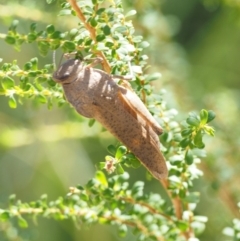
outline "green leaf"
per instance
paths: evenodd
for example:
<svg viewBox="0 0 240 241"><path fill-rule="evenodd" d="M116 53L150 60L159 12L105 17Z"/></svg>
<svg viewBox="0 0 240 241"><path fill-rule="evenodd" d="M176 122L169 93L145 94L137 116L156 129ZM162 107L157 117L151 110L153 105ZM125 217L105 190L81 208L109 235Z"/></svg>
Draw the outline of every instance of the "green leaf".
<svg viewBox="0 0 240 241"><path fill-rule="evenodd" d="M208 112L208 116L207 123L208 123L214 119L215 119L216 115L212 110L209 110Z"/></svg>
<svg viewBox="0 0 240 241"><path fill-rule="evenodd" d="M91 18L90 21L90 23L92 27L96 27L98 23L95 18Z"/></svg>
<svg viewBox="0 0 240 241"><path fill-rule="evenodd" d="M191 165L192 164L194 159L193 156L192 151L190 150L188 150L185 155L185 160L186 164Z"/></svg>
<svg viewBox="0 0 240 241"><path fill-rule="evenodd" d="M199 126L200 122L198 118L193 116L189 116L191 117L188 117L186 121L189 125L193 126L197 126L195 127Z"/></svg>
<svg viewBox="0 0 240 241"><path fill-rule="evenodd" d="M63 49L69 52L73 52L75 49L75 43L74 43L70 41L65 41L62 47L63 47Z"/></svg>
<svg viewBox="0 0 240 241"><path fill-rule="evenodd" d="M125 146L119 146L116 153L115 158L118 160L120 160L125 153L126 155L127 149Z"/></svg>
<svg viewBox="0 0 240 241"><path fill-rule="evenodd" d="M145 48L149 47L150 44L146 41L144 41L140 43L138 47L143 48Z"/></svg>
<svg viewBox="0 0 240 241"><path fill-rule="evenodd" d="M88 126L91 127L93 126L96 121L94 120L96 119L90 119L88 123Z"/></svg>
<svg viewBox="0 0 240 241"><path fill-rule="evenodd" d="M130 10L127 14L126 12L125 18L135 15L137 12L136 10Z"/></svg>
<svg viewBox="0 0 240 241"><path fill-rule="evenodd" d="M22 228L27 228L28 226L28 225L27 221L20 216L18 218L18 225Z"/></svg>
<svg viewBox="0 0 240 241"><path fill-rule="evenodd" d="M127 33L128 29L126 26L119 26L114 29L115 31L120 33L125 34Z"/></svg>
<svg viewBox="0 0 240 241"><path fill-rule="evenodd" d="M115 154L117 150L117 148L113 145L109 145L107 148L108 152L113 155L115 156Z"/></svg>
<svg viewBox="0 0 240 241"><path fill-rule="evenodd" d="M59 31L56 31L51 34L51 38L56 39L60 39L64 37L64 34L63 33Z"/></svg>
<svg viewBox="0 0 240 241"><path fill-rule="evenodd" d="M69 34L71 37L75 37L78 33L78 29L74 28L70 30Z"/></svg>
<svg viewBox="0 0 240 241"><path fill-rule="evenodd" d="M192 141L188 138L185 138L179 143L182 148L186 148L191 142Z"/></svg>
<svg viewBox="0 0 240 241"><path fill-rule="evenodd" d="M28 43L29 41L30 43L36 40L37 39L37 35L34 33L29 33L27 36Z"/></svg>
<svg viewBox="0 0 240 241"><path fill-rule="evenodd" d="M7 35L5 38L5 41L9 44L14 45L16 42L16 38L12 36Z"/></svg>
<svg viewBox="0 0 240 241"><path fill-rule="evenodd" d="M5 90L13 88L15 85L14 81L11 77L7 76L5 76L2 81L2 86L4 90L5 88Z"/></svg>
<svg viewBox="0 0 240 241"><path fill-rule="evenodd" d="M58 15L59 16L71 15L72 11L69 9L64 9L60 11Z"/></svg>
<svg viewBox="0 0 240 241"><path fill-rule="evenodd" d="M146 81L150 81L148 82L154 81L159 79L162 75L161 73L156 73L149 75L146 77Z"/></svg>
<svg viewBox="0 0 240 241"><path fill-rule="evenodd" d="M182 137L186 137L189 136L192 132L192 130L190 129L184 129L184 131L183 129L181 133Z"/></svg>
<svg viewBox="0 0 240 241"><path fill-rule="evenodd" d="M103 186L107 187L108 185L108 184L105 174L101 171L97 171L95 175L96 180L98 180Z"/></svg>
<svg viewBox="0 0 240 241"><path fill-rule="evenodd" d="M9 197L9 201L10 205L13 205L15 203L16 199L16 194L11 194Z"/></svg>
<svg viewBox="0 0 240 241"><path fill-rule="evenodd" d="M96 38L97 42L100 42L105 39L105 35L101 34L99 35L97 35Z"/></svg>
<svg viewBox="0 0 240 241"><path fill-rule="evenodd" d="M0 220L3 221L8 221L10 218L10 213L7 211L1 210L0 208Z"/></svg>
<svg viewBox="0 0 240 241"><path fill-rule="evenodd" d="M129 158L131 166L134 168L139 168L141 166L141 162L134 156Z"/></svg>
<svg viewBox="0 0 240 241"><path fill-rule="evenodd" d="M17 107L17 103L14 97L12 96L10 96L9 99L8 103L11 109L12 107L13 109Z"/></svg>
<svg viewBox="0 0 240 241"><path fill-rule="evenodd" d="M189 228L188 223L185 222L181 220L177 220L179 221L176 221L176 225L180 230L184 232L185 231Z"/></svg>
<svg viewBox="0 0 240 241"><path fill-rule="evenodd" d="M107 25L105 25L102 29L102 30L105 36L106 35L107 36L108 34L109 36L111 32L111 28Z"/></svg>
<svg viewBox="0 0 240 241"><path fill-rule="evenodd" d="M170 160L169 158L171 165L178 165L182 163L182 161L183 157L180 155L175 155L171 157L170 156Z"/></svg>
<svg viewBox="0 0 240 241"><path fill-rule="evenodd" d="M46 56L48 52L49 48L49 43L41 41L42 42L38 42L38 47L41 54L41 55Z"/></svg>
<svg viewBox="0 0 240 241"><path fill-rule="evenodd" d="M16 32L16 29L19 23L19 21L17 20L13 20L11 25L9 29L11 31Z"/></svg>
<svg viewBox="0 0 240 241"><path fill-rule="evenodd" d="M124 170L121 164L119 164L121 163L117 164L116 168L116 172L119 176L120 175L124 173Z"/></svg>
<svg viewBox="0 0 240 241"><path fill-rule="evenodd" d="M203 124L203 125L207 123L208 117L208 111L204 109L203 108L200 112L200 116L201 124Z"/></svg>
<svg viewBox="0 0 240 241"><path fill-rule="evenodd" d="M30 26L30 31L33 32L36 30L37 24L38 23L32 23Z"/></svg>
<svg viewBox="0 0 240 241"><path fill-rule="evenodd" d="M194 144L199 148L203 148L204 146L202 139L203 138L201 130L199 130L194 138Z"/></svg>
<svg viewBox="0 0 240 241"><path fill-rule="evenodd" d="M47 99L44 95L40 94L36 97L36 98L39 102L44 104L47 103Z"/></svg>
<svg viewBox="0 0 240 241"><path fill-rule="evenodd" d="M47 33L50 34L54 33L55 29L54 25L51 24L47 26L46 29Z"/></svg>
<svg viewBox="0 0 240 241"><path fill-rule="evenodd" d="M26 72L27 71L31 69L32 67L32 63L31 62L27 62L27 64L26 62L23 68Z"/></svg>

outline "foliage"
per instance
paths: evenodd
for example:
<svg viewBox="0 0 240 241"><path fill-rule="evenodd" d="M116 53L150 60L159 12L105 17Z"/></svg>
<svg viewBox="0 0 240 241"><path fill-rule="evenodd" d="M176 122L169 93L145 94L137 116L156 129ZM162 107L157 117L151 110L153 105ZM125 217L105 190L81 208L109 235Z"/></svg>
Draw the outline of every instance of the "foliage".
<svg viewBox="0 0 240 241"><path fill-rule="evenodd" d="M133 154L128 152L126 147L110 145L108 149L111 155L107 156L105 163L101 162L94 178L89 181L84 187L71 188L67 197L48 202L46 194L34 202L24 203L11 196L9 207L0 210L1 222L8 222L17 219L18 225L22 228L28 228L28 217L35 219L39 216L58 220L71 219L78 225L81 223L90 224L98 223L118 226L120 236L125 236L129 227L139 240L185 240L196 241L198 235L204 231L207 218L195 214L195 209L199 200L200 193L193 190L193 181L203 174L197 167L201 158L205 156L203 136L206 134L214 137L214 130L209 124L215 117L214 111L202 109L199 114L191 112L185 121L179 122L176 116L178 112L174 109L169 109L164 97L164 93L153 93L152 81L158 79L158 74L146 75L147 61L148 57L143 53L148 44L141 35L134 35L135 31L130 18L137 12L133 9L124 15L121 1L80 1L78 7L75 1L70 0L61 4L60 15L78 18L80 22L78 27L65 32L58 31L53 24L47 25L44 30L38 30L36 23L30 24L28 34L21 34L17 29L18 21L14 21L10 27L8 33L1 35L7 43L13 46L16 50L20 50L22 45L36 43L41 54L45 57L49 51L60 49L65 53L80 52L87 58L101 57L103 61L103 69L107 72L118 75L127 75L129 71L127 63L131 62L134 77L130 84L146 104L159 123L164 127L165 133L161 136L162 150L168 162L169 178L161 182L168 195L166 199L157 194L144 192L144 183L139 181L129 188L128 175L125 169L131 167L137 168L139 164ZM65 102L61 89L52 79L53 65L48 63L41 70L38 66L38 58L32 58L23 68L19 67L16 60L11 63L3 63L0 72L1 94L9 98L9 106L16 109L18 103L22 104L30 98L51 108L56 101L60 106ZM104 169L109 173L115 172L119 175L105 176Z"/></svg>

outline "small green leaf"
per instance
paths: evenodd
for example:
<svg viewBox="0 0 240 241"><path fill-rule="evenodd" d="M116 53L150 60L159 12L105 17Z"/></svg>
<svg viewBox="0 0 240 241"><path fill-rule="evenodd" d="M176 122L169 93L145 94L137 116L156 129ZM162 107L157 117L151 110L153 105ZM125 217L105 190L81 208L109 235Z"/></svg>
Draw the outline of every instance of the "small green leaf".
<svg viewBox="0 0 240 241"><path fill-rule="evenodd" d="M150 81L149 82L157 80L160 78L161 78L162 74L160 73L153 73L155 74L148 75L146 79L146 81Z"/></svg>
<svg viewBox="0 0 240 241"><path fill-rule="evenodd" d="M17 20L13 20L11 25L9 29L11 31L16 32L16 29L19 23L19 21Z"/></svg>
<svg viewBox="0 0 240 241"><path fill-rule="evenodd" d="M48 52L49 48L49 44L46 42L40 41L42 42L38 42L38 47L41 54L41 55L46 56Z"/></svg>
<svg viewBox="0 0 240 241"><path fill-rule="evenodd" d="M199 126L200 122L198 118L193 116L189 116L191 117L188 117L186 121L189 125L193 126L197 126L195 127Z"/></svg>
<svg viewBox="0 0 240 241"><path fill-rule="evenodd" d="M11 194L9 197L9 201L10 205L13 205L16 200L16 194Z"/></svg>
<svg viewBox="0 0 240 241"><path fill-rule="evenodd" d="M178 165L182 163L182 161L183 157L179 155L175 155L171 157L170 156L170 160L169 158L171 165Z"/></svg>
<svg viewBox="0 0 240 241"><path fill-rule="evenodd" d="M43 104L47 103L47 99L44 95L40 94L35 98L39 101L39 102Z"/></svg>
<svg viewBox="0 0 240 241"><path fill-rule="evenodd" d="M101 34L99 35L97 35L96 38L97 42L100 42L105 39L105 35Z"/></svg>
<svg viewBox="0 0 240 241"><path fill-rule="evenodd" d="M54 33L55 29L55 27L51 24L47 26L46 29L47 33L50 34Z"/></svg>
<svg viewBox="0 0 240 241"><path fill-rule="evenodd" d="M65 41L62 47L63 47L63 49L69 52L73 52L75 49L75 43L74 43L70 41Z"/></svg>
<svg viewBox="0 0 240 241"><path fill-rule="evenodd" d="M146 41L144 41L140 43L138 47L143 48L145 48L149 47L150 44Z"/></svg>
<svg viewBox="0 0 240 241"><path fill-rule="evenodd" d="M5 88L5 90L13 88L15 84L13 79L8 76L5 76L2 81L2 86L4 90Z"/></svg>
<svg viewBox="0 0 240 241"><path fill-rule="evenodd" d="M71 37L75 37L78 33L78 29L74 28L70 30L69 34Z"/></svg>
<svg viewBox="0 0 240 241"><path fill-rule="evenodd" d="M107 187L108 185L108 184L105 174L101 171L97 171L95 175L96 180L98 180L103 186Z"/></svg>
<svg viewBox="0 0 240 241"><path fill-rule="evenodd" d="M58 15L59 16L71 15L72 11L69 9L64 9L60 11Z"/></svg>
<svg viewBox="0 0 240 241"><path fill-rule="evenodd" d="M95 121L95 119L90 119L88 123L88 126L91 127L94 125Z"/></svg>
<svg viewBox="0 0 240 241"><path fill-rule="evenodd" d="M209 111L208 112L208 116L207 123L208 123L213 120L216 116L216 114L211 110Z"/></svg>
<svg viewBox="0 0 240 241"><path fill-rule="evenodd" d="M109 145L107 148L108 152L113 155L115 156L115 154L117 150L115 146L113 145Z"/></svg>
<svg viewBox="0 0 240 241"><path fill-rule="evenodd" d="M18 225L22 228L27 228L28 226L28 225L27 221L20 216L18 218Z"/></svg>
<svg viewBox="0 0 240 241"><path fill-rule="evenodd" d="M192 130L190 129L184 129L181 133L182 137L186 137L189 136L192 132Z"/></svg>
<svg viewBox="0 0 240 241"><path fill-rule="evenodd" d="M99 162L97 165L98 169L103 170L105 167L106 163L104 162Z"/></svg>
<svg viewBox="0 0 240 241"><path fill-rule="evenodd" d="M26 62L23 68L26 72L27 71L31 69L32 67L32 63L31 62L27 62L27 64Z"/></svg>
<svg viewBox="0 0 240 241"><path fill-rule="evenodd" d="M90 23L92 27L96 27L98 23L95 18L91 18L90 21Z"/></svg>
<svg viewBox="0 0 240 241"><path fill-rule="evenodd" d="M125 146L119 146L116 153L115 158L118 160L120 160L125 153L126 155L127 149Z"/></svg>
<svg viewBox="0 0 240 241"><path fill-rule="evenodd" d="M30 26L30 31L33 32L36 30L37 24L38 23L32 23Z"/></svg>
<svg viewBox="0 0 240 241"><path fill-rule="evenodd" d="M133 168L139 168L141 166L141 162L135 157L134 156L128 159L129 161L130 159L130 163Z"/></svg>
<svg viewBox="0 0 240 241"><path fill-rule="evenodd" d="M204 146L202 139L203 138L201 130L199 130L194 138L194 144L199 148L203 148Z"/></svg>
<svg viewBox="0 0 240 241"><path fill-rule="evenodd" d="M64 37L64 34L63 33L59 31L56 31L51 34L51 38L56 39L60 39Z"/></svg>
<svg viewBox="0 0 240 241"><path fill-rule="evenodd" d="M192 164L194 159L193 156L192 151L190 150L188 150L185 155L185 160L186 164L191 165Z"/></svg>
<svg viewBox="0 0 240 241"><path fill-rule="evenodd" d="M108 34L109 36L111 32L111 28L107 25L105 25L102 29L102 30L105 36L106 35L107 36Z"/></svg>
<svg viewBox="0 0 240 241"><path fill-rule="evenodd" d="M179 143L182 148L184 148L188 146L191 142L192 141L188 138L184 138L181 142L180 140L180 143Z"/></svg>
<svg viewBox="0 0 240 241"><path fill-rule="evenodd" d="M36 40L37 39L37 35L34 33L29 33L27 36L28 42L30 42L30 43Z"/></svg>
<svg viewBox="0 0 240 241"><path fill-rule="evenodd" d="M126 14L125 16L126 18L134 15L138 12L136 10L131 10L127 13Z"/></svg>
<svg viewBox="0 0 240 241"><path fill-rule="evenodd" d="M208 117L208 111L204 109L203 108L200 112L200 116L201 124L203 124L203 125L207 123Z"/></svg>
<svg viewBox="0 0 240 241"><path fill-rule="evenodd" d="M15 37L7 35L5 38L5 41L9 44L13 45L17 42L16 41Z"/></svg>
<svg viewBox="0 0 240 241"><path fill-rule="evenodd" d="M178 220L176 223L176 225L180 230L184 232L185 231L189 228L188 223L185 222L181 220Z"/></svg>
<svg viewBox="0 0 240 241"><path fill-rule="evenodd" d="M127 33L128 29L126 26L119 26L114 29L115 31L120 33L125 34Z"/></svg>
<svg viewBox="0 0 240 241"><path fill-rule="evenodd" d="M10 218L10 213L8 211L4 211L2 212L1 208L0 210L0 220L4 221L8 221Z"/></svg>
<svg viewBox="0 0 240 241"><path fill-rule="evenodd" d="M13 109L17 107L17 103L14 97L12 96L10 96L9 99L8 103L11 109L12 107Z"/></svg>
<svg viewBox="0 0 240 241"><path fill-rule="evenodd" d="M121 164L119 163L116 167L116 172L119 176L120 175L124 173L124 170Z"/></svg>

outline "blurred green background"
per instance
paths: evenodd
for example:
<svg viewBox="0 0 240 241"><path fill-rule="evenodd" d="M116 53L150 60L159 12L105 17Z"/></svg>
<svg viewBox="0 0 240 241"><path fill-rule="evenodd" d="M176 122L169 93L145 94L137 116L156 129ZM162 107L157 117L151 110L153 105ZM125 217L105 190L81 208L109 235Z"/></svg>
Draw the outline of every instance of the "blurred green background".
<svg viewBox="0 0 240 241"><path fill-rule="evenodd" d="M162 72L162 78L154 83L158 92L163 88L167 90L165 97L170 107L175 108L179 111L179 120L185 119L189 111L198 111L203 108L214 110L217 116L215 121L216 137L207 140L207 157L202 161L201 168L204 172L204 178L195 182L195 189L201 192L201 200L197 208L197 214L207 216L209 220L205 231L199 238L206 241L222 241L227 239L222 234L222 228L231 225L232 219L239 216L237 204L240 200L240 156L239 152L240 142L240 130L239 126L240 108L240 0L208 0L204 1L192 0L134 0L123 0L125 11L136 9L138 13L133 19L137 34L142 34L146 40L150 42L150 46L147 51L150 66L149 72ZM17 109L9 109L7 97L0 96L0 204L2 208L6 207L9 195L15 193L19 199L27 202L38 199L42 194L46 193L51 201L66 194L69 186L83 185L94 175L96 163L103 160L107 153L106 148L110 143L117 143L108 132L101 132L101 125L95 124L93 128L88 128L88 121L75 113L67 104L62 108L54 107L50 112L46 106L37 106L33 101L24 100L24 105L19 105ZM68 17L57 17L57 13L60 9L58 0L49 6L43 1L26 1L0 0L0 33L6 33L12 21L17 18L20 22L18 32L28 33L29 25L33 22L38 22L38 30L51 23L61 30L67 30L77 25L76 19ZM68 221L56 222L52 220L39 219L37 226L31 223L28 230L18 230L19 234L26 240L62 241L89 240L107 241L120 240L113 228L98 225L88 228L76 229L72 223ZM47 63L52 63L52 52L46 58L40 57L36 45L24 45L19 53L0 38L0 57L5 62L11 62L16 58L21 67L33 57L38 56L40 67ZM18 240L16 231L0 225L0 241L5 240L2 230L8 230L9 240ZM145 170L141 168L136 171L131 169L131 182L137 180L145 180ZM159 187L157 181L146 182L146 191L158 192ZM135 240L131 233L123 240Z"/></svg>

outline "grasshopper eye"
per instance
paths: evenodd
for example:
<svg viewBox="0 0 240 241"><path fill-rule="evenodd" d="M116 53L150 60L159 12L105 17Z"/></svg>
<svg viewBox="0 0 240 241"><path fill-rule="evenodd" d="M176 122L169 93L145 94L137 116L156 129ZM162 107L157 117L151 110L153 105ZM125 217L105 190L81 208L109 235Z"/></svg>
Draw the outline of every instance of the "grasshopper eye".
<svg viewBox="0 0 240 241"><path fill-rule="evenodd" d="M61 81L62 81L66 80L70 75L70 73L69 72L65 72L65 73L57 78Z"/></svg>

